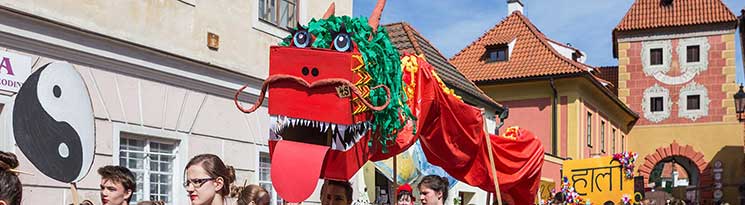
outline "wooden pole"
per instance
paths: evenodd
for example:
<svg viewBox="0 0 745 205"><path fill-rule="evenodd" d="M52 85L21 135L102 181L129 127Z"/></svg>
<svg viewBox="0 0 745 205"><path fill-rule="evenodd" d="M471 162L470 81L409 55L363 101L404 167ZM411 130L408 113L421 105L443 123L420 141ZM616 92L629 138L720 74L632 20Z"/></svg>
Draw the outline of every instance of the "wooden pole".
<svg viewBox="0 0 745 205"><path fill-rule="evenodd" d="M494 154L492 150L492 145L487 127L487 123L486 114L485 110L482 108L481 110L482 114L482 118L484 122L483 131L484 129L487 145L487 152L488 150L490 164L492 175L494 178L493 182L494 182L496 198L497 202L498 205L502 205L501 193L498 181L498 179L494 158Z"/></svg>
<svg viewBox="0 0 745 205"><path fill-rule="evenodd" d="M71 192L73 200L73 205L79 205L78 191L77 190L75 182L71 183Z"/></svg>

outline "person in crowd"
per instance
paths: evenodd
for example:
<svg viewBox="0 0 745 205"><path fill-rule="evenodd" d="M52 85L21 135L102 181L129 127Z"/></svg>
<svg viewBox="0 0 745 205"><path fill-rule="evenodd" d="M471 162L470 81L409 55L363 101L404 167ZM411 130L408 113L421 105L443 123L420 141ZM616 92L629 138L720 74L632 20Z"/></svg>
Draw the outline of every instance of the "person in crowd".
<svg viewBox="0 0 745 205"><path fill-rule="evenodd" d="M131 200L132 195L136 190L135 176L127 167L109 165L99 168L97 171L101 177L100 186L100 196L103 205L127 205Z"/></svg>
<svg viewBox="0 0 745 205"><path fill-rule="evenodd" d="M422 179L418 185L420 193L420 198L422 205L443 205L446 200L447 200L449 183L447 178L434 175L427 175Z"/></svg>
<svg viewBox="0 0 745 205"><path fill-rule="evenodd" d="M321 191L321 205L351 205L352 201L352 197L353 191L351 184L349 182L345 181L325 180L322 186Z"/></svg>
<svg viewBox="0 0 745 205"><path fill-rule="evenodd" d="M0 151L0 205L20 205L22 198L22 185L18 177L18 173L15 169L19 164L17 158L13 153L5 152Z"/></svg>
<svg viewBox="0 0 745 205"><path fill-rule="evenodd" d="M397 204L400 205L413 205L415 200L415 199L413 195L413 191L412 187L408 184L403 184L405 185L399 186L399 187L396 194L397 198Z"/></svg>
<svg viewBox="0 0 745 205"><path fill-rule="evenodd" d="M202 154L194 157L188 162L185 171L186 178L184 184L192 205L223 205L227 204L226 199L230 192L230 184L235 181L235 171L232 166L226 166L218 156L211 154Z"/></svg>
<svg viewBox="0 0 745 205"><path fill-rule="evenodd" d="M243 188L238 195L237 205L269 205L271 200L269 193L259 185L252 184Z"/></svg>

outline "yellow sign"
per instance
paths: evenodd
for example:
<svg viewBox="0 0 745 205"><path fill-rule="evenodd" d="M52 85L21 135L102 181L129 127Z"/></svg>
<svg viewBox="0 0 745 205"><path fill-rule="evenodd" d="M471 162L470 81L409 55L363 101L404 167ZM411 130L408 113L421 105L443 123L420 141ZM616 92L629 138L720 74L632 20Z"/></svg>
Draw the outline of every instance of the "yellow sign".
<svg viewBox="0 0 745 205"><path fill-rule="evenodd" d="M592 204L602 204L608 201L619 203L624 195L626 195L633 200L634 184L633 178L626 178L622 165L611 157L596 158L577 160L568 160L563 162L563 175L567 177L569 182L574 189L585 201L589 200Z"/></svg>

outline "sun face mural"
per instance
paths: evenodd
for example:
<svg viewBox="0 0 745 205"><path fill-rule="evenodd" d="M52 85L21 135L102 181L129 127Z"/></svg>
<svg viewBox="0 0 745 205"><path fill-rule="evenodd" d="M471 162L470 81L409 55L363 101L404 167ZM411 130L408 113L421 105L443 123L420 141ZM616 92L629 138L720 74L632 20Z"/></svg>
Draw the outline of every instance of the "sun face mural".
<svg viewBox="0 0 745 205"><path fill-rule="evenodd" d="M348 180L367 162L387 159L406 150L419 139L428 162L441 167L458 180L488 191L496 190L489 166L489 149L496 158L496 170L501 188L515 190L511 195L532 202L535 193L516 190L537 190L543 158L543 146L528 130L515 128L501 136L490 135L486 132L481 110L464 103L440 80L432 66L421 56L406 54L402 57L391 43L384 28L378 25L385 1L379 1L369 20L363 17L333 16L333 4L321 20L310 20L307 26L300 26L278 46L271 46L269 76L265 81L258 101L250 108L243 108L237 99L243 88L236 93L236 106L242 111L248 113L255 111L261 104L267 91L271 91L271 99L268 104L271 123L270 137L271 173L273 185L282 198L290 202L302 202L313 192L319 179ZM492 144L487 143L487 136Z"/></svg>

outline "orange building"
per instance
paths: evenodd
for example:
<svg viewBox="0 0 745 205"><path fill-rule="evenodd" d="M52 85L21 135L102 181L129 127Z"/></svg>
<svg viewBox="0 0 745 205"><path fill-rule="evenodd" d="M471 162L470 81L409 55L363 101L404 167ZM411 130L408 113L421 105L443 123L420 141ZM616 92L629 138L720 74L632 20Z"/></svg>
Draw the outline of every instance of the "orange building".
<svg viewBox="0 0 745 205"><path fill-rule="evenodd" d="M719 0L636 0L613 31L614 56L618 58L618 97L629 107L641 116L629 136L629 149L639 152L638 171L649 187L657 186L671 193L675 198L711 204L718 201L739 204L737 187L745 181L745 171L743 167L743 129L736 118L733 96L738 89L735 79L735 31L737 27L737 17ZM686 180L672 179L665 176L684 176ZM673 172L669 164L682 168ZM674 174L667 175L667 169Z"/></svg>
<svg viewBox="0 0 745 205"><path fill-rule="evenodd" d="M540 195L545 199L551 188L560 186L560 171L564 160L588 158L592 156L607 155L625 150L628 142L626 136L639 116L617 98L613 90L613 84L598 77L600 73L598 68L584 64L587 55L580 50L550 39L540 32L522 12L522 3L517 0L508 0L509 15L453 57L449 61L489 96L509 108L510 115L506 122L505 127L516 125L532 130L542 141L546 151Z"/></svg>

